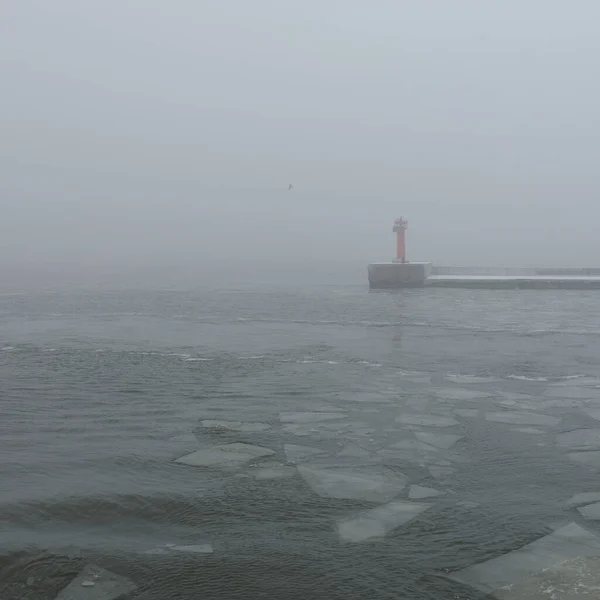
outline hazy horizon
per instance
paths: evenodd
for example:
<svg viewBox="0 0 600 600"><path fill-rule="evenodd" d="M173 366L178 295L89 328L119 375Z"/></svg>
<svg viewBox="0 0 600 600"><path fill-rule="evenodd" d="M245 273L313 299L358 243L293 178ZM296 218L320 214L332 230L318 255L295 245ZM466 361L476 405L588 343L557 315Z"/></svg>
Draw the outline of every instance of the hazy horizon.
<svg viewBox="0 0 600 600"><path fill-rule="evenodd" d="M123 270L142 265L159 267L220 264L340 264L352 267L394 258L393 218L408 218L408 257L446 265L538 266L600 266L597 206L600 85L594 75L600 55L596 29L600 5L584 0L572 6L559 1L482 4L474 1L403 3L382 0L373 8L358 0L297 3L181 0L176 6L153 0L107 3L66 0L20 2L8 0L0 7L0 71L3 81L0 156L0 265L98 265Z"/></svg>

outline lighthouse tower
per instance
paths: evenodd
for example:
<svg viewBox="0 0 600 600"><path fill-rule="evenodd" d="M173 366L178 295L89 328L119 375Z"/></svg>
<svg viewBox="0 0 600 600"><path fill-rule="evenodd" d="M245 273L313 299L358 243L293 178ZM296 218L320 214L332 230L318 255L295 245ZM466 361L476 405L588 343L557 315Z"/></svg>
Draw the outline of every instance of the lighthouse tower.
<svg viewBox="0 0 600 600"><path fill-rule="evenodd" d="M396 259L398 262L405 263L407 262L406 257L406 235L405 233L407 228L408 222L401 217L401 218L395 220L393 230L397 236L397 248Z"/></svg>

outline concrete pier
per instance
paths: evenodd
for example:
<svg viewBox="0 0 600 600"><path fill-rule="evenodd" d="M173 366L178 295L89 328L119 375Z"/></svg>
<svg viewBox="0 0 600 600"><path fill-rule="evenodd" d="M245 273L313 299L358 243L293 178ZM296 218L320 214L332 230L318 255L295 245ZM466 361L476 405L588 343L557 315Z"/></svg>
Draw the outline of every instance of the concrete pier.
<svg viewBox="0 0 600 600"><path fill-rule="evenodd" d="M427 262L415 263L387 262L385 263L373 263L369 265L368 270L369 284L371 289L394 289L412 287L423 287L431 272L432 264Z"/></svg>

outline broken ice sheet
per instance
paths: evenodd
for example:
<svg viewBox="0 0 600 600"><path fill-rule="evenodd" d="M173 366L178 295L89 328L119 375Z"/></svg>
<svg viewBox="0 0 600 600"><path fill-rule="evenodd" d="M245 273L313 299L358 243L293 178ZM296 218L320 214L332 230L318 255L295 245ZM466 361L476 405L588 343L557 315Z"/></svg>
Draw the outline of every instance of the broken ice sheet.
<svg viewBox="0 0 600 600"><path fill-rule="evenodd" d="M557 398L577 400L585 400L600 399L600 389L595 388L575 387L566 387L559 387L548 390L545 395L552 398Z"/></svg>
<svg viewBox="0 0 600 600"><path fill-rule="evenodd" d="M361 542L371 539L381 539L389 532L399 526L406 523L427 509L431 505L399 501L395 501L364 512L354 518L342 520L337 525L338 532L341 540L348 542Z"/></svg>
<svg viewBox="0 0 600 600"><path fill-rule="evenodd" d="M344 447L341 451L337 453L337 456L344 457L364 458L369 456L369 452L364 449L357 444L351 442Z"/></svg>
<svg viewBox="0 0 600 600"><path fill-rule="evenodd" d="M479 410L477 409L456 409L453 411L457 416L461 417L466 418L475 418L479 415Z"/></svg>
<svg viewBox="0 0 600 600"><path fill-rule="evenodd" d="M443 480L456 472L456 469L446 466L434 465L429 467L429 471L433 478L439 481Z"/></svg>
<svg viewBox="0 0 600 600"><path fill-rule="evenodd" d="M459 422L450 417L430 415L426 415L403 413L395 418L396 422L397 422L409 425L418 425L432 427L449 427L459 425Z"/></svg>
<svg viewBox="0 0 600 600"><path fill-rule="evenodd" d="M571 523L525 546L513 551L454 573L449 578L473 587L485 593L493 592L505 586L514 585L524 578L542 570L550 568L558 562L582 556L600 556L600 539L575 523Z"/></svg>
<svg viewBox="0 0 600 600"><path fill-rule="evenodd" d="M557 426L561 419L556 417L535 413L515 411L504 411L502 412L496 412L486 413L486 420L488 421L511 424L518 425Z"/></svg>
<svg viewBox="0 0 600 600"><path fill-rule="evenodd" d="M536 435L545 434L545 431L531 427L523 427L519 428L511 428L511 432L512 431L519 433L530 434Z"/></svg>
<svg viewBox="0 0 600 600"><path fill-rule="evenodd" d="M583 452L573 452L568 454L568 457L573 461L583 465L596 467L600 467L600 451L585 451Z"/></svg>
<svg viewBox="0 0 600 600"><path fill-rule="evenodd" d="M216 467L240 466L252 460L266 456L276 454L273 450L266 448L240 443L234 443L196 451L190 454L180 457L174 462L191 466Z"/></svg>
<svg viewBox="0 0 600 600"><path fill-rule="evenodd" d="M387 467L377 466L349 468L341 467L324 467L312 465L298 466L298 472L315 493L323 497L381 502L387 502L404 489L407 483L407 477Z"/></svg>
<svg viewBox="0 0 600 600"><path fill-rule="evenodd" d="M447 374L445 378L455 383L459 384L482 383L495 383L501 381L499 378L493 377L486 377L469 375L451 374Z"/></svg>
<svg viewBox="0 0 600 600"><path fill-rule="evenodd" d="M293 477L297 472L295 467L278 464L270 464L268 465L262 465L258 468L252 470L252 475L258 480L264 480L281 479L291 477Z"/></svg>

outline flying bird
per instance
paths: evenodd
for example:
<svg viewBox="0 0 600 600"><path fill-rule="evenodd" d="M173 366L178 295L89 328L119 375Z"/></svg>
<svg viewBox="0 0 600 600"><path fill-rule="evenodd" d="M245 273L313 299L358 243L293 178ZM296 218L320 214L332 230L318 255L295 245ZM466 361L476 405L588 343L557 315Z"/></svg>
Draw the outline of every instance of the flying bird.
<svg viewBox="0 0 600 600"><path fill-rule="evenodd" d="M293 189L293 185L290 183L288 186L288 191Z"/></svg>

